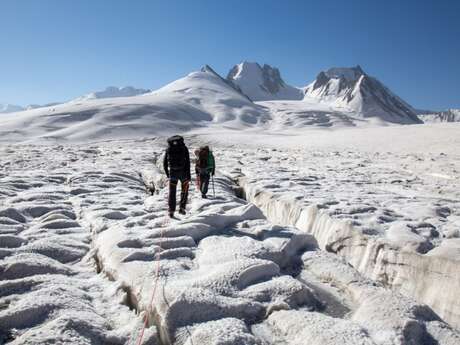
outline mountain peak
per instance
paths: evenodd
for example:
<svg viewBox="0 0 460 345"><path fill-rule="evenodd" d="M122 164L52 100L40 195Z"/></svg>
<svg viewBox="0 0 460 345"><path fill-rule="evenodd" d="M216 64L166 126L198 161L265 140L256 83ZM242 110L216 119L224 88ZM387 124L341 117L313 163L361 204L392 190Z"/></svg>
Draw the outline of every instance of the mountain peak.
<svg viewBox="0 0 460 345"><path fill-rule="evenodd" d="M348 108L353 112L362 117L378 117L386 121L398 123L420 123L413 108L393 93L377 79L367 75L359 65L352 67L335 67L319 73L315 81L313 82L304 89L306 98L315 98L322 102L327 102L342 107Z"/></svg>
<svg viewBox="0 0 460 345"><path fill-rule="evenodd" d="M238 85L232 82L231 80L225 79L218 74L212 67L207 64L205 64L200 70L201 72L208 73L216 77L229 86L251 102L253 102L252 101L247 95L242 92Z"/></svg>
<svg viewBox="0 0 460 345"><path fill-rule="evenodd" d="M219 76L217 72L215 72L215 71L212 67L207 64L205 64L200 70L201 72L210 73L214 74Z"/></svg>
<svg viewBox="0 0 460 345"><path fill-rule="evenodd" d="M259 63L253 62L243 61L232 68L227 75L227 79L240 88L248 97L254 101L261 101L281 99L300 100L302 96L301 90L288 85L284 82L278 69L267 64L260 65Z"/></svg>
<svg viewBox="0 0 460 345"><path fill-rule="evenodd" d="M358 65L354 67L334 67L329 69L325 72L324 72L326 76L330 78L334 78L343 79L349 81L355 81L359 79L362 75L366 75L365 73L359 65Z"/></svg>

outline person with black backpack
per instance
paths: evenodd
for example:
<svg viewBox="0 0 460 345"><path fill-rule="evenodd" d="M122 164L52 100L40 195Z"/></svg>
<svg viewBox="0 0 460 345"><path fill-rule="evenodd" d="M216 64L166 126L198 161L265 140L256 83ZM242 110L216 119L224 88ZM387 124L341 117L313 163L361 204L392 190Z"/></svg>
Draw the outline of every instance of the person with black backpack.
<svg viewBox="0 0 460 345"><path fill-rule="evenodd" d="M195 151L196 157L196 162L195 169L197 176L198 185L201 192L203 198L207 198L208 187L211 175L214 176L215 172L215 161L214 156L212 152L209 148L209 146L202 146L199 150Z"/></svg>
<svg viewBox="0 0 460 345"><path fill-rule="evenodd" d="M176 208L176 199L177 185L180 180L181 184L181 195L179 213L182 214L186 214L185 210L188 197L189 184L191 179L190 166L190 158L188 149L185 144L183 137L176 135L167 139L168 145L164 157L163 164L164 170L169 180L169 196L168 200L169 214L170 218L174 217L174 213Z"/></svg>

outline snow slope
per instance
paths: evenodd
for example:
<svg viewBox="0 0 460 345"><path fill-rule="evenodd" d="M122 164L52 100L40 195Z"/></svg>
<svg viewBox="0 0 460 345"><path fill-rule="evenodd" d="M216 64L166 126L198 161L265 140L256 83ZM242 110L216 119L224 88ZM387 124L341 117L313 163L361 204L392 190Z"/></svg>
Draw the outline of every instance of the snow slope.
<svg viewBox="0 0 460 345"><path fill-rule="evenodd" d="M137 96L96 99L85 99L48 107L3 115L0 120L0 136L2 141L47 140L63 140L70 141L162 135L178 131L183 132L196 128L217 126L237 129L253 127L264 122L267 118L266 111L261 107L254 104L220 77L209 71L194 72L183 78L173 82L154 92Z"/></svg>
<svg viewBox="0 0 460 345"><path fill-rule="evenodd" d="M258 63L248 62L245 61L234 66L229 72L226 79L238 86L244 94L254 101L279 100L298 100L302 99L302 91L285 83L281 77L279 70L266 64L261 67Z"/></svg>
<svg viewBox="0 0 460 345"><path fill-rule="evenodd" d="M304 89L305 99L309 100L312 98L322 102L333 104L335 106L348 108L355 114L364 118L375 117L389 122L405 124L422 123L417 117L414 109L409 105L393 93L377 79L367 75L359 66L351 68L332 68L326 71L320 72L315 80Z"/></svg>

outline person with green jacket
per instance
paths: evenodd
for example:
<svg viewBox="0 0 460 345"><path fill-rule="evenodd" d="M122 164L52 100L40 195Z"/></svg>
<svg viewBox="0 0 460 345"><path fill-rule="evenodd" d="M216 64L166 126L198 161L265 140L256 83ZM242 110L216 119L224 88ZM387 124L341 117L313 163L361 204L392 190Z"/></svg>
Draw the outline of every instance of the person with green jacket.
<svg viewBox="0 0 460 345"><path fill-rule="evenodd" d="M203 198L207 198L208 187L211 176L214 176L215 172L215 161L214 156L208 145L199 148L199 150L195 151L196 157L197 155L195 170L197 175L198 185L201 192Z"/></svg>

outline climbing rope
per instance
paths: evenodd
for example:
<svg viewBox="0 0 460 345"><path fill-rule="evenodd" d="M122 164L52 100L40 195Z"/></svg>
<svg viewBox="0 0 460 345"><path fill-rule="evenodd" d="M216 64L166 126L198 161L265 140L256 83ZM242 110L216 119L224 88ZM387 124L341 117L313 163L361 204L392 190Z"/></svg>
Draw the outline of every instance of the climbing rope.
<svg viewBox="0 0 460 345"><path fill-rule="evenodd" d="M142 329L138 337L136 344L139 345L141 344L144 336L145 330L147 328L149 321L149 316L151 312L154 298L158 284L159 279L160 267L160 255L162 251L162 244L164 236L164 229L170 224L169 214L167 213L164 221L161 228L159 247L158 251L155 254L156 264L155 273L153 279L153 286L152 293L150 298L149 303L144 316L144 320L143 324Z"/></svg>

